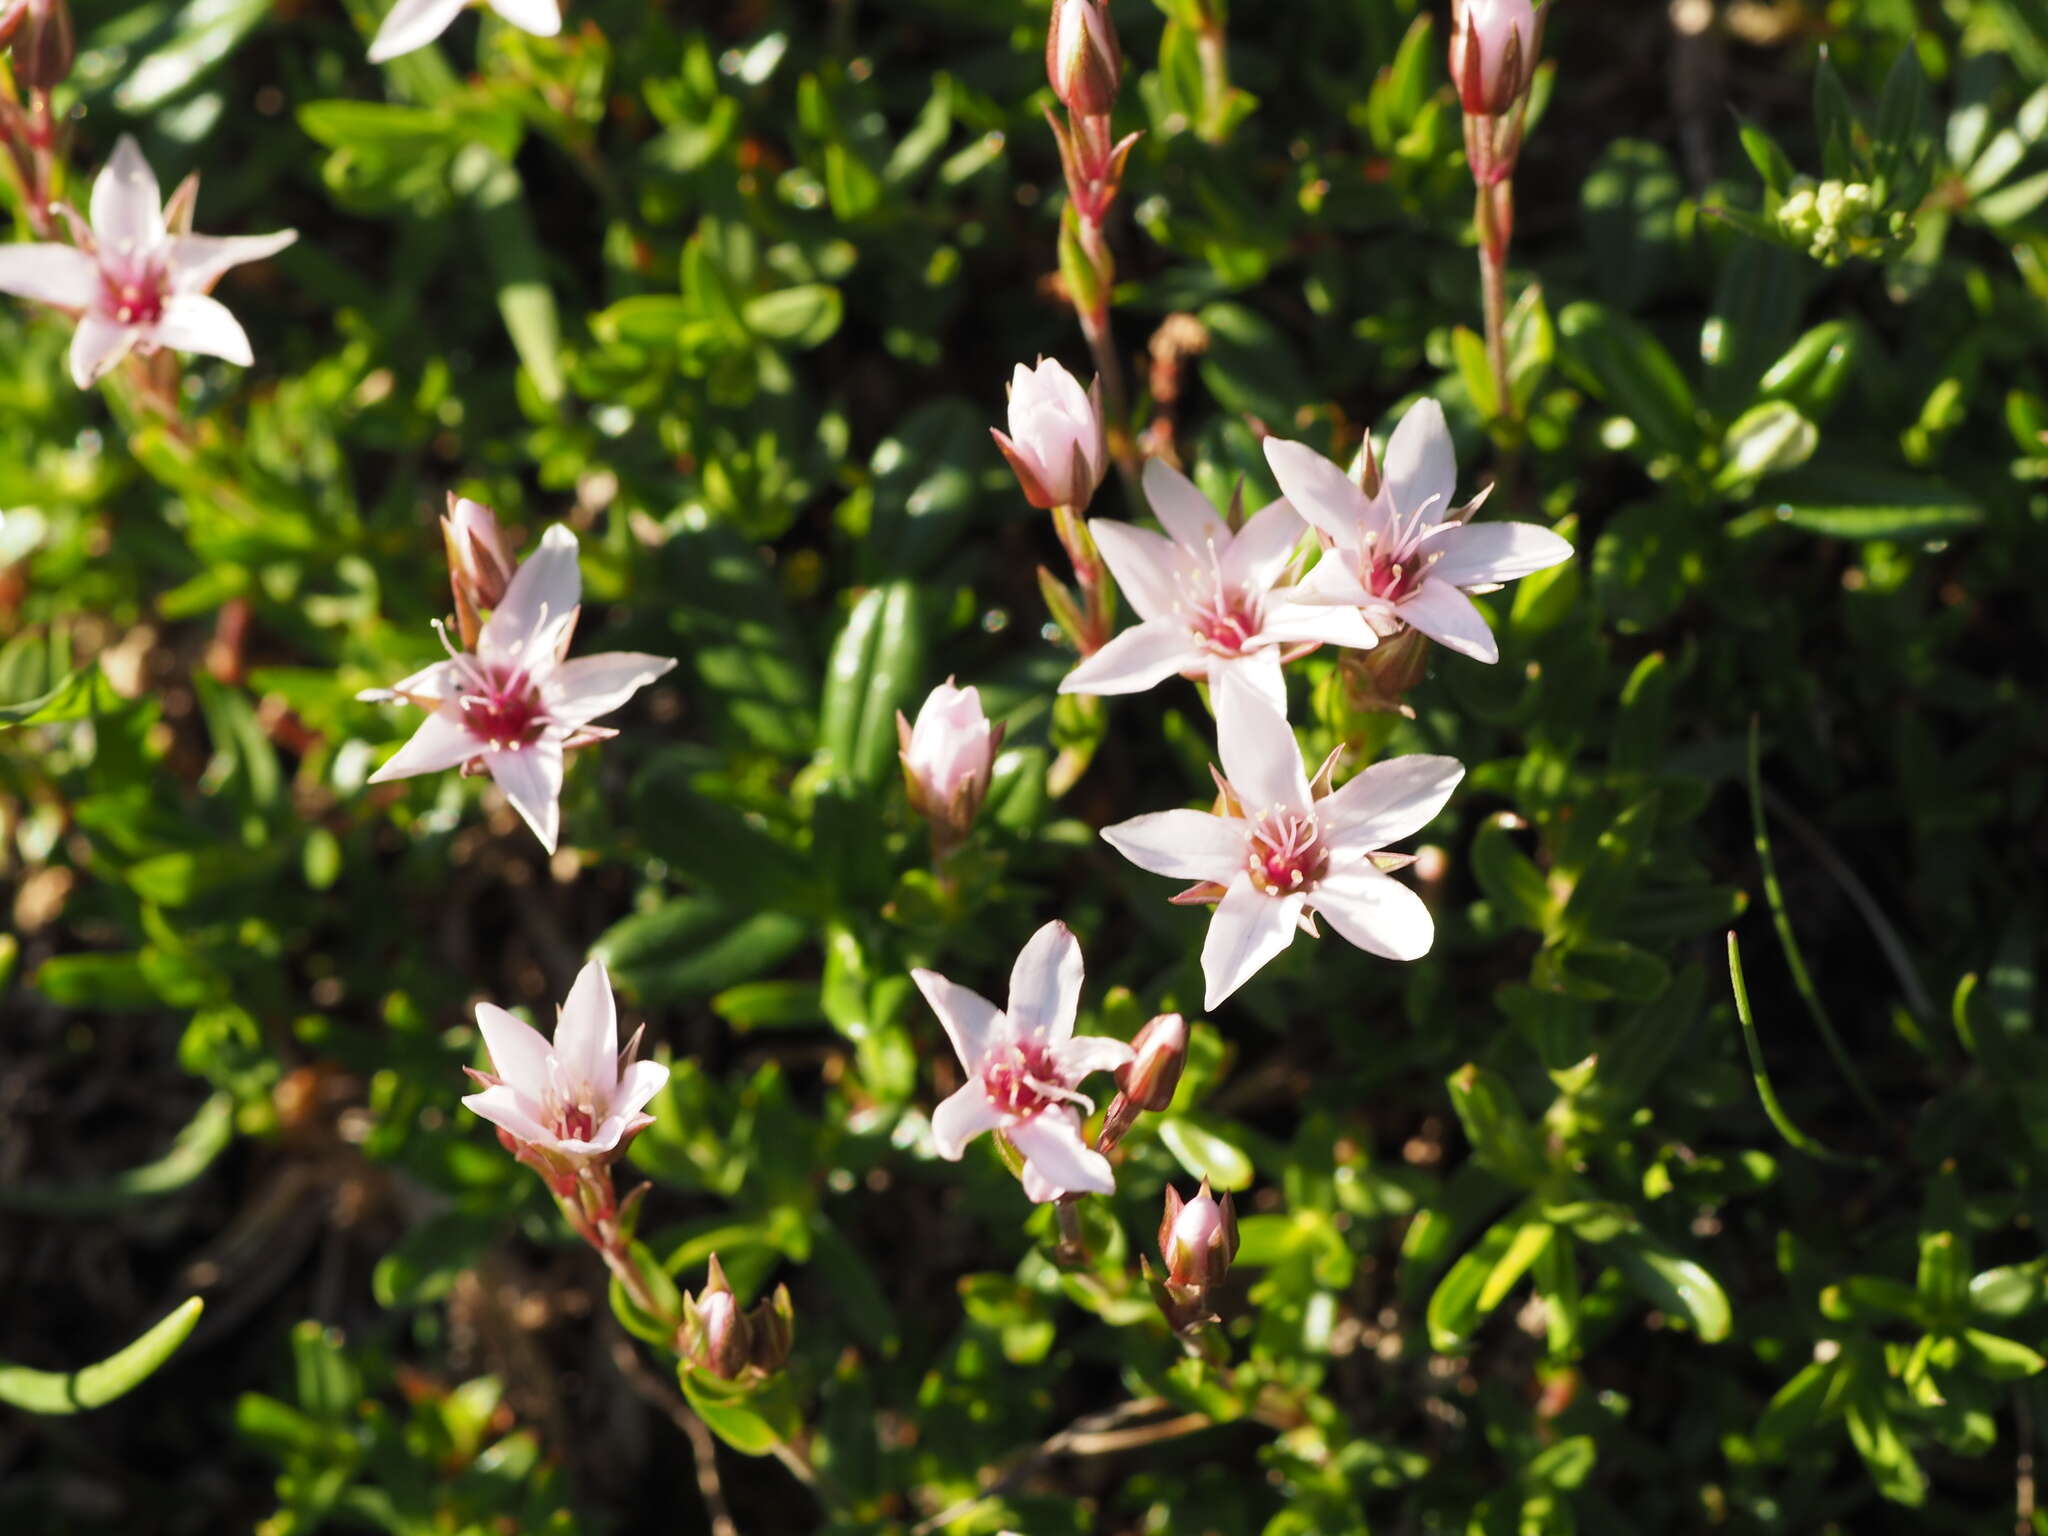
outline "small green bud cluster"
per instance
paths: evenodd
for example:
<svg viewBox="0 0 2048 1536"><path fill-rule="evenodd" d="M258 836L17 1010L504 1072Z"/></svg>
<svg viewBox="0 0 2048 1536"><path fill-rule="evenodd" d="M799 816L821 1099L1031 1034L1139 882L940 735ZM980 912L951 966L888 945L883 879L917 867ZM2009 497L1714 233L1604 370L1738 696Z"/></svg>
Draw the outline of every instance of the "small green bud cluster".
<svg viewBox="0 0 2048 1536"><path fill-rule="evenodd" d="M1817 184L1803 178L1776 211L1776 220L1786 234L1804 245L1812 258L1829 266L1838 266L1852 257L1879 258L1894 254L1911 238L1912 218L1905 210L1886 211L1881 205L1876 190L1870 183L1829 180Z"/></svg>

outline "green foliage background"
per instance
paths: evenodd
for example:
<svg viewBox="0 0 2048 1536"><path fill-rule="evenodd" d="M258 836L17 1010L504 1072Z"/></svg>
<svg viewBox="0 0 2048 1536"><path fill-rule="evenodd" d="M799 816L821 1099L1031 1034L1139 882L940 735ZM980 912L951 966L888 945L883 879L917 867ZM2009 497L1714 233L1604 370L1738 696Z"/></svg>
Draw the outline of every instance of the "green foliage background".
<svg viewBox="0 0 2048 1536"><path fill-rule="evenodd" d="M1473 772L1437 825L1436 953L1404 968L1304 942L1199 1029L1179 1100L1131 1139L1090 1271L1065 1273L995 1157L937 1163L925 1125L946 1043L908 987L913 963L995 991L1025 936L1056 915L1080 934L1091 968L1084 1026L1126 1035L1155 1010L1197 1005L1201 922L1094 839L1102 823L1206 797L1209 721L1185 684L1108 704L1106 733L1051 700L1063 668L1031 572L1058 552L986 438L1015 361L1086 354L1051 281L1059 174L1041 112L1044 7L1026 0L577 0L560 41L474 20L380 73L361 61L377 6L80 0L75 128L86 173L131 129L166 179L203 169L202 230L300 229L299 245L223 289L257 343L256 369L193 368L191 442L65 380L61 322L0 308L0 874L12 904L0 1042L0 1358L52 1371L110 1354L193 1292L208 1311L166 1368L96 1417L0 1423L0 1528L32 1532L709 1530L681 1436L622 1384L597 1274L529 1176L457 1105L479 997L546 1012L594 949L676 1073L631 1161L655 1184L641 1234L691 1287L714 1249L744 1292L787 1281L821 1506L773 1462L720 1453L741 1530L903 1531L1010 1476L944 1527L957 1533L1766 1532L2031 1529L2047 1288L2048 1062L2035 986L2048 848L2041 572L2048 567L2048 10L2030 0L1788 0L1682 35L1663 7L1558 0L1518 202L1514 386L1527 429L1490 432L1463 150L1438 17L1408 0L1241 3L1229 26L1240 119L1219 146L1190 130L1203 85L1190 34L1141 0L1118 0L1136 150L1118 230L1117 339L1135 363L1169 314L1201 323L1172 415L1179 452L1216 497L1271 495L1252 422L1337 453L1420 392L1450 409L1469 490L1513 462L1511 507L1565 531L1580 558L1489 600L1504 659L1492 670L1440 654L1409 719L1355 716L1322 658L1294 710L1307 747L1451 753ZM674 653L683 664L572 769L555 860L469 781L363 782L408 722L352 696L431 660L446 593L432 514L453 487L526 530L566 517L584 539L584 647ZM937 886L896 781L894 717L949 673L980 685L1010 736L961 892ZM1245 1237L1226 1303L1228 1367L1185 1361L1133 1276L1169 1180L1236 1189ZM1767 237L1792 176L1869 180L1886 169L1909 230L1831 268ZM1074 1422L1184 1426L1145 1444L1029 1452ZM1745 1042L1723 945L1744 939L1757 1033ZM1094 754L1069 794L1045 789L1060 749ZM1751 739L1777 882L1752 836Z"/></svg>

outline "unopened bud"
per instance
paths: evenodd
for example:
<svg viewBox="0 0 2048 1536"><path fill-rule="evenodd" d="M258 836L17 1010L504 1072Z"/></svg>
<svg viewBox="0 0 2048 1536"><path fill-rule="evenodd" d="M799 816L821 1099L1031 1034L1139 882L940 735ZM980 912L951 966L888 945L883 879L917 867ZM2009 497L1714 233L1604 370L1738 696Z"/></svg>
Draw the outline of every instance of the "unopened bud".
<svg viewBox="0 0 2048 1536"><path fill-rule="evenodd" d="M724 1380L733 1380L749 1365L752 1346L751 1329L715 1255L710 1259L705 1286L695 1297L685 1297L684 1354L689 1362Z"/></svg>
<svg viewBox="0 0 2048 1536"><path fill-rule="evenodd" d="M1122 59L1119 41L1105 0L1056 0L1048 33L1046 64L1049 82L1062 103L1077 117L1103 117L1111 113L1121 85Z"/></svg>
<svg viewBox="0 0 2048 1536"><path fill-rule="evenodd" d="M14 69L20 84L34 91L52 91L70 77L76 55L75 34L71 15L66 0L26 0L14 46Z"/></svg>
<svg viewBox="0 0 2048 1536"><path fill-rule="evenodd" d="M781 1370L788 1360L794 1341L794 1323L793 1306L786 1286L778 1285L772 1296L757 1306L747 1317L750 1340L749 1364L757 1370L771 1375Z"/></svg>
<svg viewBox="0 0 2048 1536"><path fill-rule="evenodd" d="M441 522L451 581L459 609L466 599L474 610L491 610L501 602L516 567L499 524L489 506L450 493L447 512Z"/></svg>
<svg viewBox="0 0 2048 1536"><path fill-rule="evenodd" d="M1346 652L1342 672L1351 705L1360 711L1411 714L1405 696L1422 681L1427 672L1428 640L1421 632L1405 626L1400 632L1371 649Z"/></svg>
<svg viewBox="0 0 2048 1536"><path fill-rule="evenodd" d="M911 807L931 822L940 849L949 850L965 838L988 791L1004 728L987 721L976 687L957 688L951 679L930 693L913 724L898 712L899 753Z"/></svg>
<svg viewBox="0 0 2048 1536"><path fill-rule="evenodd" d="M26 14L26 0L0 0L0 49L6 48L12 41Z"/></svg>
<svg viewBox="0 0 2048 1536"><path fill-rule="evenodd" d="M1201 1299L1225 1278L1239 1245L1233 1202L1227 1193L1219 1203L1205 1178L1195 1199L1186 1202L1168 1185L1159 1241L1169 1292Z"/></svg>
<svg viewBox="0 0 2048 1536"><path fill-rule="evenodd" d="M1186 1063L1189 1035L1188 1025L1178 1013L1157 1016L1144 1025L1133 1040L1134 1058L1114 1074L1120 1091L1137 1109L1156 1112L1169 1108Z"/></svg>
<svg viewBox="0 0 2048 1536"><path fill-rule="evenodd" d="M1451 76L1458 89L1463 110L1471 116L1496 117L1507 115L1528 91L1540 53L1543 18L1531 0L1454 0L1454 19L1450 47Z"/></svg>

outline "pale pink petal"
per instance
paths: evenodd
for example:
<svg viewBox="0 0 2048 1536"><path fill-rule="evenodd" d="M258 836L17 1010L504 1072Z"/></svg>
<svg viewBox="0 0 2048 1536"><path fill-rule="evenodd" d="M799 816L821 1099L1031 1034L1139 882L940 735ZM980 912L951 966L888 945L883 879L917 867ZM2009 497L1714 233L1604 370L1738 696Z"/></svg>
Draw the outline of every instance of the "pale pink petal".
<svg viewBox="0 0 2048 1536"><path fill-rule="evenodd" d="M1430 502L1435 503L1424 516L1425 523L1439 522L1448 512L1455 492L1457 471L1455 450L1442 407L1434 398L1424 398L1411 407L1399 423L1387 447L1382 473L1396 516L1406 519Z"/></svg>
<svg viewBox="0 0 2048 1536"><path fill-rule="evenodd" d="M577 536L564 524L554 524L546 532L537 551L518 566L499 606L494 610L479 639L478 654L489 659L534 666L539 653L547 649L543 631L553 629L579 606L581 591Z"/></svg>
<svg viewBox="0 0 2048 1536"><path fill-rule="evenodd" d="M233 267L266 259L296 242L296 231L288 230L262 236L226 237L183 235L169 237L166 256L168 286L175 293L207 293L223 274Z"/></svg>
<svg viewBox="0 0 2048 1536"><path fill-rule="evenodd" d="M1451 583L1432 576L1415 595L1400 603L1397 610L1401 619L1446 647L1484 663L1498 662L1498 644L1485 618L1466 595Z"/></svg>
<svg viewBox="0 0 2048 1536"><path fill-rule="evenodd" d="M1214 691L1217 737L1223 772L1249 813L1255 816L1277 805L1305 812L1310 806L1310 791L1298 743L1284 715L1250 683L1225 672Z"/></svg>
<svg viewBox="0 0 2048 1536"><path fill-rule="evenodd" d="M1072 1035L1083 982L1083 958L1077 939L1063 922L1053 921L1038 929L1016 958L1011 975L1007 1017L1018 1038L1031 1035L1056 1042Z"/></svg>
<svg viewBox="0 0 2048 1536"><path fill-rule="evenodd" d="M1316 806L1332 856L1339 859L1384 848L1421 830L1437 816L1464 775L1464 765L1451 757L1413 754L1371 764Z"/></svg>
<svg viewBox="0 0 2048 1536"><path fill-rule="evenodd" d="M641 1060L633 1063L620 1077L611 1099L607 1119L629 1121L640 1118L641 1111L666 1084L671 1074L669 1066L653 1061Z"/></svg>
<svg viewBox="0 0 2048 1536"><path fill-rule="evenodd" d="M677 664L674 659L639 653L605 653L566 661L552 672L542 690L551 716L560 726L575 727L620 708L641 688L663 676Z"/></svg>
<svg viewBox="0 0 2048 1536"><path fill-rule="evenodd" d="M133 348L140 334L135 328L122 325L89 312L80 319L69 353L70 366L74 381L80 389L90 388L123 360Z"/></svg>
<svg viewBox="0 0 2048 1536"><path fill-rule="evenodd" d="M117 142L111 158L96 179L91 193L90 218L103 265L128 266L155 251L166 238L159 181L132 136L123 134Z"/></svg>
<svg viewBox="0 0 2048 1536"><path fill-rule="evenodd" d="M213 356L246 368L254 363L253 354L246 331L223 304L209 296L193 293L170 294L164 302L160 319L143 330L143 336L153 344L182 352Z"/></svg>
<svg viewBox="0 0 2048 1536"><path fill-rule="evenodd" d="M496 1085L464 1097L461 1102L475 1114L509 1132L520 1141L546 1145L553 1144L555 1138L540 1122L538 1105L508 1085Z"/></svg>
<svg viewBox="0 0 2048 1536"><path fill-rule="evenodd" d="M1404 961L1419 959L1431 950L1435 925L1427 907L1413 890L1367 864L1361 863L1334 870L1318 882L1309 898L1315 909L1341 937L1357 947L1385 958Z"/></svg>
<svg viewBox="0 0 2048 1536"><path fill-rule="evenodd" d="M1205 1008L1214 1009L1292 943L1306 898L1299 893L1271 897L1254 886L1248 873L1239 872L1215 909L1201 954L1206 985Z"/></svg>
<svg viewBox="0 0 2048 1536"><path fill-rule="evenodd" d="M477 1006L476 1019L487 1048L494 1074L529 1097L538 1098L548 1085L549 1042L539 1032L502 1008L487 1002Z"/></svg>
<svg viewBox="0 0 2048 1536"><path fill-rule="evenodd" d="M1116 1070L1130 1063L1136 1056L1132 1046L1125 1042L1107 1037L1091 1035L1077 1035L1054 1047L1053 1058L1064 1080L1070 1085L1077 1084L1088 1076L1098 1072Z"/></svg>
<svg viewBox="0 0 2048 1536"><path fill-rule="evenodd" d="M976 1137L1003 1124L1007 1117L990 1099L980 1079L976 1077L939 1104L930 1116L934 1146L941 1157L951 1161L959 1161L968 1143Z"/></svg>
<svg viewBox="0 0 2048 1536"><path fill-rule="evenodd" d="M0 246L0 291L67 310L83 310L92 306L101 291L101 273L96 260L72 246L54 243L24 243Z"/></svg>
<svg viewBox="0 0 2048 1536"><path fill-rule="evenodd" d="M557 0L487 0L492 10L509 23L529 33L542 36L555 36L561 31L562 19Z"/></svg>
<svg viewBox="0 0 2048 1536"><path fill-rule="evenodd" d="M1171 878L1224 883L1247 866L1248 848L1246 823L1191 809L1180 809L1143 815L1103 829L1100 836L1126 858L1146 871Z"/></svg>
<svg viewBox="0 0 2048 1536"><path fill-rule="evenodd" d="M1184 559L1173 543L1161 535L1112 520L1094 519L1088 525L1102 556L1123 595L1140 617L1147 621L1171 618L1183 599L1175 576Z"/></svg>
<svg viewBox="0 0 2048 1536"><path fill-rule="evenodd" d="M1378 644L1380 637L1359 607L1289 602L1276 605L1268 614L1262 626L1260 639L1285 644L1316 643L1369 650ZM1359 596L1372 603L1371 594L1360 589Z"/></svg>
<svg viewBox="0 0 2048 1536"><path fill-rule="evenodd" d="M376 34L368 53L369 62L382 63L418 49L434 41L451 25L469 0L396 0Z"/></svg>
<svg viewBox="0 0 2048 1536"><path fill-rule="evenodd" d="M1287 501L1301 518L1336 541L1341 548L1355 548L1371 515L1370 505L1362 490L1336 465L1303 444L1269 437L1264 444L1267 461Z"/></svg>
<svg viewBox="0 0 2048 1536"><path fill-rule="evenodd" d="M1065 1194L1093 1193L1106 1195L1114 1192L1114 1175L1106 1158L1083 1143L1079 1119L1072 1110L1048 1109L1029 1120L1007 1128L1006 1134L1026 1160L1023 1183L1027 1197L1040 1204Z"/></svg>
<svg viewBox="0 0 2048 1536"><path fill-rule="evenodd" d="M599 1103L608 1103L617 1086L619 1050L616 1001L603 963L593 959L580 970L562 1007L554 1033L553 1050L572 1088L588 1085Z"/></svg>
<svg viewBox="0 0 2048 1536"><path fill-rule="evenodd" d="M513 750L494 750L485 754L485 764L495 782L549 853L555 852L559 833L559 799L563 778L563 753L558 741L545 738Z"/></svg>
<svg viewBox="0 0 2048 1536"><path fill-rule="evenodd" d="M1248 685L1284 716L1287 710L1287 695L1280 650L1274 644L1261 644L1240 656L1229 658L1211 656L1207 658L1212 690L1221 687L1223 674L1227 672ZM1266 641L1270 638L1263 628L1256 640Z"/></svg>
<svg viewBox="0 0 2048 1536"><path fill-rule="evenodd" d="M978 1078L993 1037L1004 1019L1000 1010L982 996L930 970L914 969L910 975L943 1026L967 1075Z"/></svg>
<svg viewBox="0 0 2048 1536"><path fill-rule="evenodd" d="M1156 457L1147 462L1143 476L1143 491L1149 506L1176 545L1203 555L1212 547L1220 554L1232 543L1231 531L1211 502L1189 478Z"/></svg>
<svg viewBox="0 0 2048 1536"><path fill-rule="evenodd" d="M457 766L485 751L485 744L467 729L452 706L445 705L426 717L410 739L388 760L370 776L369 782L376 783L443 771Z"/></svg>
<svg viewBox="0 0 2048 1536"><path fill-rule="evenodd" d="M1573 546L1553 531L1525 523L1496 522L1445 525L1428 536L1420 548L1424 557L1438 556L1429 575L1461 588L1510 581L1562 563L1574 556Z"/></svg>
<svg viewBox="0 0 2048 1536"><path fill-rule="evenodd" d="M1221 574L1225 584L1259 590L1269 589L1282 577L1308 530L1291 504L1284 499L1273 502L1249 518L1221 557Z"/></svg>
<svg viewBox="0 0 2048 1536"><path fill-rule="evenodd" d="M1170 618L1150 620L1119 634L1091 656L1084 658L1061 682L1059 692L1069 694L1118 695L1141 692L1187 670L1206 666L1209 654L1184 625Z"/></svg>
<svg viewBox="0 0 2048 1536"><path fill-rule="evenodd" d="M355 697L361 702L389 702L405 696L442 700L450 695L456 669L451 661L443 659L385 688L362 689Z"/></svg>

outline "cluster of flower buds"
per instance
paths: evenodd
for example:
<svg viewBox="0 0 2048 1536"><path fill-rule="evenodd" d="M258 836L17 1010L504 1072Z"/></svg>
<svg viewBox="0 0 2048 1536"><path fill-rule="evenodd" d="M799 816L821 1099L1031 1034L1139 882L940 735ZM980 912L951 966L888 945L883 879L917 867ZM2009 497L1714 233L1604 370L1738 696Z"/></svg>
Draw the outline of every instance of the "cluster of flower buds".
<svg viewBox="0 0 2048 1536"><path fill-rule="evenodd" d="M1164 1273L1154 1272L1148 1261L1145 1267L1155 1300L1177 1333L1190 1336L1216 1321L1213 1300L1215 1291L1221 1286L1238 1251L1239 1239L1233 1203L1227 1192L1219 1202L1205 1179L1195 1199L1185 1201L1170 1184L1166 1190L1163 1216L1158 1237Z"/></svg>
<svg viewBox="0 0 2048 1536"><path fill-rule="evenodd" d="M1853 257L1883 258L1895 253L1912 235L1911 216L1904 210L1887 211L1878 204L1875 188L1866 183L1829 180L1816 184L1803 178L1776 211L1775 220L1788 236L1804 246L1812 259L1834 267Z"/></svg>
<svg viewBox="0 0 2048 1536"><path fill-rule="evenodd" d="M899 756L912 809L931 824L935 862L942 862L964 842L987 794L1005 726L988 721L976 687L958 688L950 678L927 696L914 725L898 711Z"/></svg>
<svg viewBox="0 0 2048 1536"><path fill-rule="evenodd" d="M760 1378L779 1372L788 1360L794 1341L793 1308L786 1286L778 1285L773 1295L750 1310L742 1309L715 1253L709 1261L705 1285L694 1295L685 1294L678 1352L686 1363L723 1381L737 1381L750 1373Z"/></svg>
<svg viewBox="0 0 2048 1536"><path fill-rule="evenodd" d="M1097 1149L1106 1152L1120 1143L1142 1112L1162 1112L1170 1106L1186 1064L1190 1029L1180 1013L1157 1015L1139 1030L1132 1042L1133 1060L1115 1071L1118 1092L1106 1112L1097 1141Z"/></svg>
<svg viewBox="0 0 2048 1536"><path fill-rule="evenodd" d="M1060 242L1060 266L1070 297L1093 345L1106 340L1109 304L1116 273L1103 228L1118 195L1127 159L1138 135L1115 139L1111 118L1124 75L1121 47L1105 0L1056 0L1048 33L1046 61L1049 83L1068 114L1064 123L1048 109L1069 193Z"/></svg>
<svg viewBox="0 0 2048 1536"><path fill-rule="evenodd" d="M1008 391L1008 434L992 427L991 434L1014 473L1029 504L1052 513L1056 532L1073 568L1078 595L1042 566L1038 572L1041 592L1061 631L1083 657L1095 654L1109 641L1114 625L1114 591L1084 516L1109 468L1109 449L1099 381L1087 390L1057 361L1042 359L1034 367L1016 366Z"/></svg>

